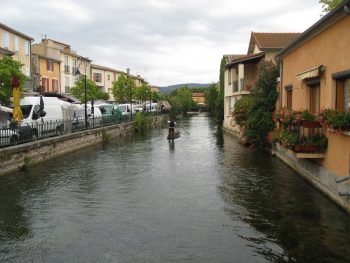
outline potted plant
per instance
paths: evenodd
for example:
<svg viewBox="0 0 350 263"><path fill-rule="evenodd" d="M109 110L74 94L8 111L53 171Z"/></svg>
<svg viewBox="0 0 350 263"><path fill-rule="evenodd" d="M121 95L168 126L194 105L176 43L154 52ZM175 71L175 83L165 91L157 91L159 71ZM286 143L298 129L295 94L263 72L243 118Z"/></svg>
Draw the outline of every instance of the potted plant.
<svg viewBox="0 0 350 263"><path fill-rule="evenodd" d="M315 116L308 110L305 110L300 113L302 122L301 125L305 128L317 128L322 127L319 120L316 120Z"/></svg>

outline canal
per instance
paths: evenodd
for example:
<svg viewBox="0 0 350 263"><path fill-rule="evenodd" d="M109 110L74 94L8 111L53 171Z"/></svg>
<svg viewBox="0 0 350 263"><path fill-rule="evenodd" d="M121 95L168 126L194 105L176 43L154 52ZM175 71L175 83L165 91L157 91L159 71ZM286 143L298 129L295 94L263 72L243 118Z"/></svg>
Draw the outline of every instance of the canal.
<svg viewBox="0 0 350 263"><path fill-rule="evenodd" d="M0 262L202 262L350 262L350 217L317 191L283 163L267 154L241 146L231 136L222 133L207 117L192 117L179 122L183 134L172 144L166 140L167 130L162 127L130 138L118 139L55 159L20 172L0 178Z"/></svg>

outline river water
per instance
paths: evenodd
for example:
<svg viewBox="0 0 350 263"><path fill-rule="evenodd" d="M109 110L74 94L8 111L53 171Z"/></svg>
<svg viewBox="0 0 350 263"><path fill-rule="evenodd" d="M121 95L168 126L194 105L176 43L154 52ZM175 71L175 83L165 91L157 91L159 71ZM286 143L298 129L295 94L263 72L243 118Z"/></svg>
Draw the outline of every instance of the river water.
<svg viewBox="0 0 350 263"><path fill-rule="evenodd" d="M228 135L224 134L206 117L192 117L179 122L183 134L172 144L166 140L167 129L160 128L129 138L112 140L103 144L76 152L17 173L0 178L0 262L309 262L350 262L350 217L312 187L284 164L267 154L245 148Z"/></svg>

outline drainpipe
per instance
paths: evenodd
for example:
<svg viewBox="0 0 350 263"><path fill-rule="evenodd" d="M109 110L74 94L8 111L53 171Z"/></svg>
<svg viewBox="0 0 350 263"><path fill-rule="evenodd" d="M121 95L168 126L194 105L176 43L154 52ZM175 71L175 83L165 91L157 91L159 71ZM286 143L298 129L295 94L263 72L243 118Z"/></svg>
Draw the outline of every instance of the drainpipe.
<svg viewBox="0 0 350 263"><path fill-rule="evenodd" d="M279 97L280 101L280 109L281 109L283 104L282 100L283 96L282 97L283 89L283 61L284 60L280 59L280 93L279 95L280 99Z"/></svg>
<svg viewBox="0 0 350 263"><path fill-rule="evenodd" d="M350 14L350 3L348 0L348 4L347 2L344 6L344 10L349 16Z"/></svg>

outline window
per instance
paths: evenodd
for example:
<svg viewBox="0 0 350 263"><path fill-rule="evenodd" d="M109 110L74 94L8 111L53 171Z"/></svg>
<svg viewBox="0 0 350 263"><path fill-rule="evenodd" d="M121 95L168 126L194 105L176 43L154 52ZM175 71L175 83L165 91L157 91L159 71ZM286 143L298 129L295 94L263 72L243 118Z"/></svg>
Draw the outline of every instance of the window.
<svg viewBox="0 0 350 263"><path fill-rule="evenodd" d="M16 35L14 39L15 45L15 52L18 52L19 50L19 39Z"/></svg>
<svg viewBox="0 0 350 263"><path fill-rule="evenodd" d="M48 78L44 78L43 76L42 81L42 91L47 91L45 92L49 91L49 80Z"/></svg>
<svg viewBox="0 0 350 263"><path fill-rule="evenodd" d="M5 31L3 33L3 45L2 43L3 47L3 48L7 48L8 50L9 46L9 33Z"/></svg>
<svg viewBox="0 0 350 263"><path fill-rule="evenodd" d="M350 78L345 78L347 79L341 79L337 80L337 84L336 101L336 109L340 111L346 111L350 110Z"/></svg>
<svg viewBox="0 0 350 263"><path fill-rule="evenodd" d="M286 97L287 95L286 102L286 107L290 109L292 109L292 96L293 98L292 94L293 96L292 90L293 92L293 86L291 85L287 85L286 87L285 85L286 93Z"/></svg>
<svg viewBox="0 0 350 263"><path fill-rule="evenodd" d="M228 69L228 83L231 84L231 69Z"/></svg>
<svg viewBox="0 0 350 263"><path fill-rule="evenodd" d="M66 54L64 57L64 65L67 66L68 66L68 57Z"/></svg>
<svg viewBox="0 0 350 263"><path fill-rule="evenodd" d="M52 81L53 92L56 92L57 94L58 90L58 80L54 79Z"/></svg>
<svg viewBox="0 0 350 263"><path fill-rule="evenodd" d="M108 73L107 78L109 82L110 80L110 75Z"/></svg>
<svg viewBox="0 0 350 263"><path fill-rule="evenodd" d="M310 112L314 114L318 113L320 109L320 86L318 85L316 86L310 86Z"/></svg>
<svg viewBox="0 0 350 263"><path fill-rule="evenodd" d="M102 82L102 77L101 73L94 73L94 81L97 82Z"/></svg>
<svg viewBox="0 0 350 263"><path fill-rule="evenodd" d="M30 43L31 42L27 41L25 43L25 55L28 55L29 57L30 53Z"/></svg>
<svg viewBox="0 0 350 263"><path fill-rule="evenodd" d="M47 70L49 71L53 71L54 69L53 65L53 61L51 60L47 60Z"/></svg>

